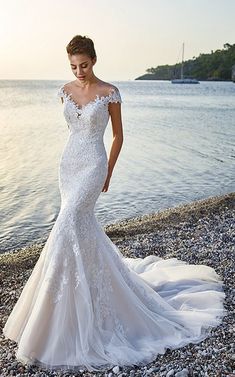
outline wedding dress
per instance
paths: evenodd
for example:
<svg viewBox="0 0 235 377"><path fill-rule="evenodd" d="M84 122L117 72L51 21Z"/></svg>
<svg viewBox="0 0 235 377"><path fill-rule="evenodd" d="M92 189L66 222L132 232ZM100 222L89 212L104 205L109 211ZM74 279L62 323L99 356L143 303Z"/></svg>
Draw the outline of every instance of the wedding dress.
<svg viewBox="0 0 235 377"><path fill-rule="evenodd" d="M24 364L34 364L43 368L75 370L84 369L98 371L118 365L144 365L156 358L158 354L164 354L167 348L178 348L190 343L197 343L208 337L211 328L220 324L226 312L223 304L225 296L222 280L212 267L201 265L191 265L175 258L164 259L152 254L141 259L124 257L118 248L108 237L94 215L94 207L104 185L108 168L108 160L103 140L103 136L109 119L108 105L112 102L123 102L118 88L112 85L108 95L99 96L85 105L79 106L62 85L56 94L64 99L64 116L69 128L68 138L60 160L59 171L59 185L61 196L61 207L57 218L37 262L16 303L3 329L4 335L18 343L16 358Z"/></svg>

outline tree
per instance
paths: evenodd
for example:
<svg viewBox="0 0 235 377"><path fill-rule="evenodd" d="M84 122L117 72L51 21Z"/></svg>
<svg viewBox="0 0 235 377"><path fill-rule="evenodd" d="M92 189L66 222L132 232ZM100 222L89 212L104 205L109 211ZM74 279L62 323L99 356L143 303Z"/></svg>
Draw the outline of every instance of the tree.
<svg viewBox="0 0 235 377"><path fill-rule="evenodd" d="M184 76L185 78L189 77L194 78L201 80L213 79L224 80L231 80L232 72L232 66L235 65L235 44L224 43L223 49L211 50L211 53L200 53L198 57L193 56L193 58L188 60L184 62ZM152 73L154 79L164 79L169 80L173 78L180 77L181 64L178 63L171 66L169 65L163 65L155 67L148 68L146 72L151 75Z"/></svg>

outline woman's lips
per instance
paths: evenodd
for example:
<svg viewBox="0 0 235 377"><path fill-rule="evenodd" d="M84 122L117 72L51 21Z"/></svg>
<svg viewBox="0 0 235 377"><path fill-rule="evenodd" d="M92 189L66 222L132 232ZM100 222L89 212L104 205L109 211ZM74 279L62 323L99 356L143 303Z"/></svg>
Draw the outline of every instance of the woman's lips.
<svg viewBox="0 0 235 377"><path fill-rule="evenodd" d="M85 78L85 76L78 76L79 79L81 79Z"/></svg>

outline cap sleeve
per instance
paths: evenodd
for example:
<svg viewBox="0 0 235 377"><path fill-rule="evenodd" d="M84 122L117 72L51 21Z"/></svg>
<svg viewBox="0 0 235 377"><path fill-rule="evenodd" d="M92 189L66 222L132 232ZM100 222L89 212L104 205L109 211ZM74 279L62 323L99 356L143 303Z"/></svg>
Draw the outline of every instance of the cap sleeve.
<svg viewBox="0 0 235 377"><path fill-rule="evenodd" d="M56 97L63 97L64 99L64 95L63 86L61 86L58 90L56 94Z"/></svg>
<svg viewBox="0 0 235 377"><path fill-rule="evenodd" d="M119 102L121 103L123 102L118 88L114 87L116 88L113 88L110 94L108 102L117 102L115 103Z"/></svg>

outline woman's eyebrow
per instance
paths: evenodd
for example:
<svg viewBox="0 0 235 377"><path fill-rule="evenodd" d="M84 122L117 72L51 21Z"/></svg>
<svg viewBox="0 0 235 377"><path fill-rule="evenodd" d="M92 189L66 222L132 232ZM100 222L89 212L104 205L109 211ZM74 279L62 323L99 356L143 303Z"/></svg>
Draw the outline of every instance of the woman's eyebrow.
<svg viewBox="0 0 235 377"><path fill-rule="evenodd" d="M88 62L89 61L86 61L80 64L81 65ZM76 65L71 63L70 65L73 66L71 65L76 66Z"/></svg>

